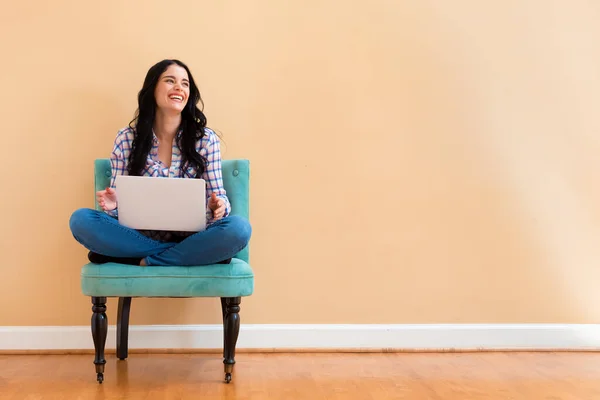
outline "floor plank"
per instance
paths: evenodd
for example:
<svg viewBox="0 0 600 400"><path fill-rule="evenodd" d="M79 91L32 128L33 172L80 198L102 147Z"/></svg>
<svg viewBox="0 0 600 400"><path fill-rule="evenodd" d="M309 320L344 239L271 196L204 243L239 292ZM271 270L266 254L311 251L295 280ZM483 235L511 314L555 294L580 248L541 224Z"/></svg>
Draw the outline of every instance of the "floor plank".
<svg viewBox="0 0 600 400"><path fill-rule="evenodd" d="M127 361L118 361L114 355L108 355L104 384L96 384L92 355L0 355L0 399L29 400L40 399L196 399L200 397L204 399L374 399L465 400L550 399L581 400L600 399L600 353L507 353L495 352L491 353L476 353L302 354L298 353L242 354L238 355L232 383L228 385L223 382L223 365L216 354L131 354Z"/></svg>

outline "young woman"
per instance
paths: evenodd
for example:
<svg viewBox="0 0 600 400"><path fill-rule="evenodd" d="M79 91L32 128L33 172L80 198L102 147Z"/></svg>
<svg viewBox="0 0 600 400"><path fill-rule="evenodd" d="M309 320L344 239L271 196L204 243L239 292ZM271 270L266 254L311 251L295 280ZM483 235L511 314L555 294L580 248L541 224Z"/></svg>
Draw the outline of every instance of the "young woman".
<svg viewBox="0 0 600 400"><path fill-rule="evenodd" d="M138 109L135 117L128 127L122 129L118 132L110 158L112 170L111 186L96 193L98 203L103 210L83 209L75 210L70 219L70 229L75 239L90 251L88 258L94 263L115 262L139 265L179 265L184 266L228 263L233 256L248 244L251 234L251 226L247 220L238 216L230 216L231 207L222 183L220 144L218 136L206 126L206 117L197 106L201 99L199 91L187 66L178 60L163 60L150 68L138 96ZM207 184L207 229L201 232L138 231L118 224L118 201L115 190L115 178L120 174L168 178L203 178ZM165 205L156 204L157 213Z"/></svg>

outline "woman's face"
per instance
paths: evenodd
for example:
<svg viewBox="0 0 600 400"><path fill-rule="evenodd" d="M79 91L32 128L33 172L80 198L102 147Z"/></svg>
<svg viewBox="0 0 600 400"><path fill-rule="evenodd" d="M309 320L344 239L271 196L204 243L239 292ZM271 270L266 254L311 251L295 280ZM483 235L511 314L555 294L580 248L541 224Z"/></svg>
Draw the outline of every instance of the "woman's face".
<svg viewBox="0 0 600 400"><path fill-rule="evenodd" d="M160 110L167 112L176 112L181 113L187 103L189 95L189 79L185 69L173 63L162 73L157 83L155 90L155 98L157 106Z"/></svg>

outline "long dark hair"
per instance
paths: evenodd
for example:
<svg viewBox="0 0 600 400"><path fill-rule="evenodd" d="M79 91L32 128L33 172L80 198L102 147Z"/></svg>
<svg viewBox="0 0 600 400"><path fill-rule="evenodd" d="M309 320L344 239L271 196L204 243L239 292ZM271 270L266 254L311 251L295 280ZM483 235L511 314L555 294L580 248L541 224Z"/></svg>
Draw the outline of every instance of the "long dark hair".
<svg viewBox="0 0 600 400"><path fill-rule="evenodd" d="M154 94L157 83L162 73L171 65L175 64L184 68L187 72L189 80L189 97L186 105L181 114L181 126L182 134L177 136L176 143L182 155L181 168L182 178L188 167L193 167L196 171L195 178L199 178L206 169L206 159L196 151L196 141L205 136L206 118L203 112L197 107L197 103L203 104L199 91L188 67L181 61L174 59L166 59L157 63L149 69L145 78L142 89L138 92L138 108L133 119L128 126L134 130L134 138L127 168L129 175L141 175L153 143L153 127L156 111L156 102Z"/></svg>

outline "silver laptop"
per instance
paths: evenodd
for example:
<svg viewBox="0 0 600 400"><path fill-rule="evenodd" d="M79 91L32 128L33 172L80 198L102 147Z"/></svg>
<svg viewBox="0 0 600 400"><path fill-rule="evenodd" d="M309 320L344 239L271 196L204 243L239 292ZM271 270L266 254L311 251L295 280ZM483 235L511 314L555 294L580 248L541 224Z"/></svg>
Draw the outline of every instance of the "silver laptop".
<svg viewBox="0 0 600 400"><path fill-rule="evenodd" d="M115 182L118 205L118 219L121 224L134 229L197 232L206 230L206 185L204 179L193 179L118 175Z"/></svg>

